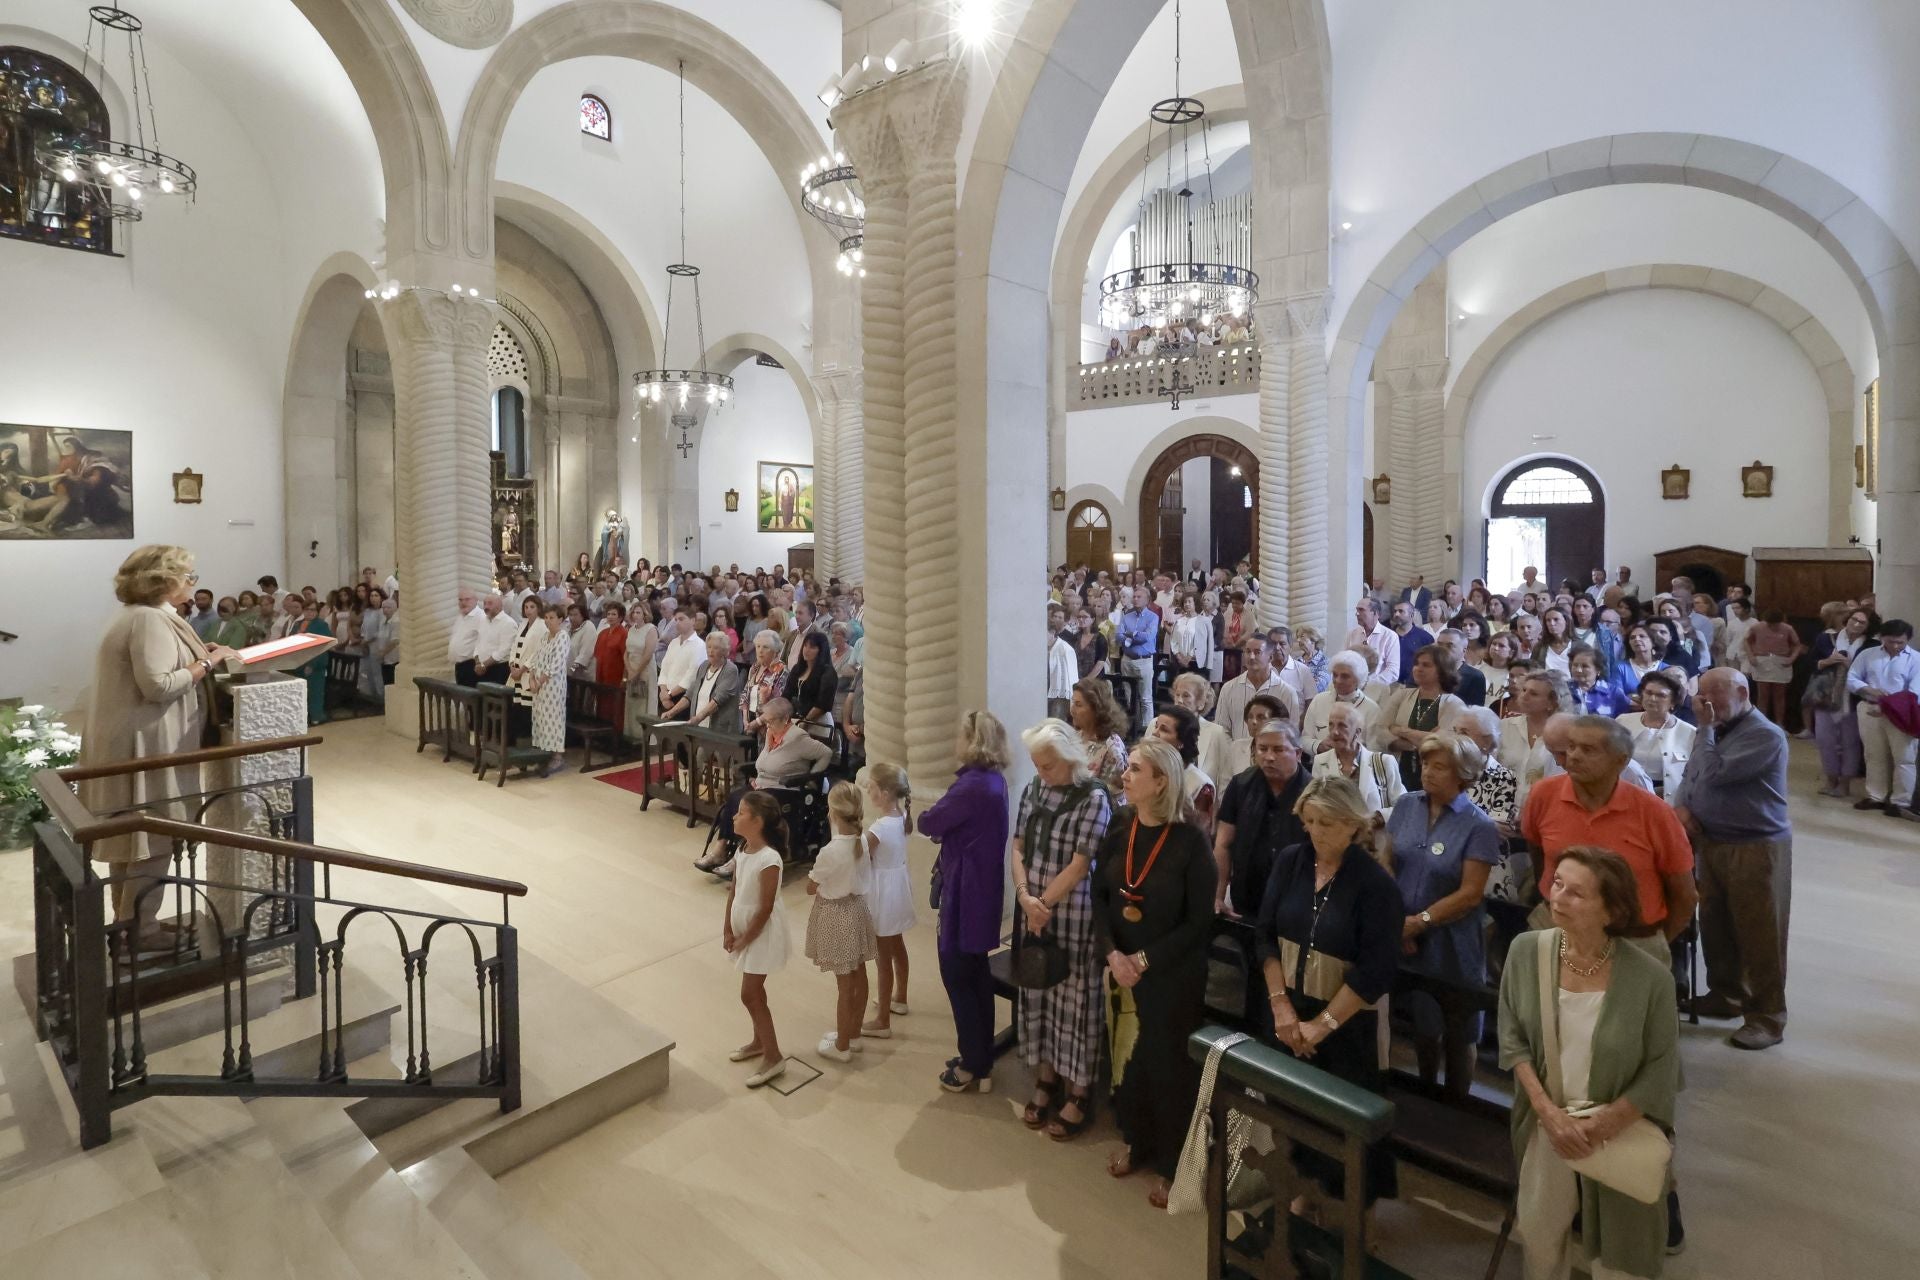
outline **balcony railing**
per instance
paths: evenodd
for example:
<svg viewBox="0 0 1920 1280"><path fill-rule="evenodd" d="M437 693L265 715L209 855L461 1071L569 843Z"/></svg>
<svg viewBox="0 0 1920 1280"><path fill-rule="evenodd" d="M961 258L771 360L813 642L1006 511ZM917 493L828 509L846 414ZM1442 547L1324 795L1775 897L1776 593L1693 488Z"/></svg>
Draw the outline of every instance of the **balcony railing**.
<svg viewBox="0 0 1920 1280"><path fill-rule="evenodd" d="M524 884L313 845L310 777L300 775L184 796L118 813L96 816L78 797L72 783L116 773L147 772L303 748L321 739L305 736L208 749L111 766L40 771L33 779L51 814L35 831L36 1030L49 1042L77 1107L83 1148L110 1140L112 1111L156 1095L495 1098L506 1111L520 1106L520 1069L517 934L508 922L507 898L526 894ZM407 1052L401 1079L353 1076L349 1068L345 1034L354 1020L342 1006L348 937L357 920L382 918L397 943L407 1022ZM294 999L312 998L317 1050L311 1070L294 1076L257 1067L249 982L252 969L273 951L291 952ZM223 1038L218 1072L164 1074L150 1070L142 1012L183 992L216 988L222 992ZM168 873L146 881L140 905L155 895L174 904L176 927L160 948L136 933L136 919L113 921L108 905L127 868L102 878L90 855L94 842L128 834L170 850ZM330 880L336 867L502 895L498 922L405 909L335 896ZM473 987L457 1020L478 1029L477 1053L436 1070L429 1038L427 974L432 942L444 931L464 938L442 962L471 967ZM215 827L167 815L185 812L200 817L229 799L262 818L268 834ZM267 863L264 875L216 876L212 850L231 850ZM390 959L383 928L354 951Z"/></svg>
<svg viewBox="0 0 1920 1280"><path fill-rule="evenodd" d="M1078 384L1077 394L1070 397L1069 408L1073 410L1151 403L1165 398L1177 367L1180 373L1185 400L1211 396L1258 393L1261 356L1257 344L1247 342L1228 346L1188 348L1076 366L1073 371Z"/></svg>

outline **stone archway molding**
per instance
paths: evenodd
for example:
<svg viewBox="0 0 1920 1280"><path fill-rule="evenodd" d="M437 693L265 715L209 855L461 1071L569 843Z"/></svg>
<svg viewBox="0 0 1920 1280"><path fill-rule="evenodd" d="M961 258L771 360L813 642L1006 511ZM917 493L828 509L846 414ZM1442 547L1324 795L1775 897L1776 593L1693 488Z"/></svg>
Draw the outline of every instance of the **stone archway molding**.
<svg viewBox="0 0 1920 1280"><path fill-rule="evenodd" d="M1260 511L1258 498L1259 458L1256 449L1233 437L1208 430L1188 434L1153 455L1137 488L1136 524L1138 531L1139 567L1149 572L1170 567L1177 577L1185 572L1184 564L1164 565L1159 542L1158 499L1171 475L1186 462L1201 457L1216 457L1241 467L1248 485L1256 492L1252 514L1251 554L1257 571Z"/></svg>
<svg viewBox="0 0 1920 1280"><path fill-rule="evenodd" d="M1828 523L1830 545L1844 546L1850 531L1849 513L1854 425L1854 371L1841 346L1821 321L1793 299L1758 280L1733 272L1686 264L1666 263L1640 265L1593 273L1551 289L1502 320L1464 362L1447 396L1444 419L1445 497L1444 529L1454 530L1461 551L1469 544L1464 489L1465 429L1479 388L1510 347L1527 333L1564 311L1596 298L1648 289L1671 289L1702 293L1750 308L1775 323L1800 347L1819 378L1828 411L1830 469Z"/></svg>
<svg viewBox="0 0 1920 1280"><path fill-rule="evenodd" d="M349 525L354 513L342 510L339 468L343 445L340 437L347 415L349 384L347 353L353 331L368 304L364 292L376 286L376 276L370 264L356 253L337 252L322 262L311 278L297 312L283 385L284 584L300 574L343 581L354 573L345 560L358 544ZM387 510L391 510L392 479L390 466L384 484ZM368 485L368 492L352 491L363 500L374 501L380 486Z"/></svg>
<svg viewBox="0 0 1920 1280"><path fill-rule="evenodd" d="M1881 415L1880 553L1875 580L1884 608L1896 612L1920 607L1920 270L1878 212L1835 180L1792 156L1747 142L1704 134L1651 132L1597 137L1532 154L1487 176L1438 206L1383 257L1355 296L1332 345L1329 384L1335 490L1350 488L1361 470L1366 384L1375 355L1393 319L1422 278L1468 238L1514 212L1571 191L1612 184L1651 183L1697 186L1746 200L1780 216L1815 238L1853 282L1872 327L1879 360ZM1336 559L1343 562L1359 553L1360 525L1356 504L1348 521L1335 523Z"/></svg>

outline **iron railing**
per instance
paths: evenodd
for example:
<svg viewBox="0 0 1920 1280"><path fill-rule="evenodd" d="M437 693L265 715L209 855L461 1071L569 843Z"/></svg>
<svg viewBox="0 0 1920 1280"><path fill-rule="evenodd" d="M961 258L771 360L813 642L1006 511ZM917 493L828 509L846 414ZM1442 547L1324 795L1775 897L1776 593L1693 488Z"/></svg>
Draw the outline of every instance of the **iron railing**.
<svg viewBox="0 0 1920 1280"><path fill-rule="evenodd" d="M307 736L191 752L126 765L41 771L34 781L51 814L36 830L34 873L38 1034L50 1044L77 1107L83 1148L109 1141L112 1111L155 1095L495 1098L506 1112L520 1104L518 952L506 902L526 892L524 884L316 846L312 841L312 792L302 756L298 775L186 794L103 816L88 811L71 784L116 773L155 771L307 746L320 739ZM347 1034L356 1017L346 1009L347 940L367 933L358 921L385 919L397 944L406 1020L406 1054L399 1079L351 1073ZM127 834L169 844L168 874L148 879L138 895L142 909L157 894L174 905L176 929L164 946L143 949L135 928L143 910L116 922L108 906L126 871L101 876L89 855L96 841ZM184 994L218 988L221 994L220 1064L216 1072L153 1071L145 1023L156 1005ZM313 1047L310 1069L293 1074L278 1053L262 1069L251 980L275 951L290 954L293 999L313 1001L315 1035L295 1042ZM502 895L498 922L371 903L333 893L335 866ZM475 1052L436 1068L429 1017L429 964L436 939L449 932L466 938L452 962L473 970L470 1014L456 1019L478 1033ZM183 821L162 812L190 812L203 819L223 800L241 801L264 818L267 834ZM211 850L256 854L256 875L226 880L212 873ZM359 943L354 952L392 957L384 948Z"/></svg>

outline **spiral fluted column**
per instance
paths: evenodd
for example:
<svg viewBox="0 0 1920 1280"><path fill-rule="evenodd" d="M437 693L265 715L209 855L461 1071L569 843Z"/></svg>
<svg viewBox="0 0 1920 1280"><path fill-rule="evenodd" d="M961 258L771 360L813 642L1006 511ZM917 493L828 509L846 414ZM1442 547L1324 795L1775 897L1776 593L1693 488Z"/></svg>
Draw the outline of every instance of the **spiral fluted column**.
<svg viewBox="0 0 1920 1280"><path fill-rule="evenodd" d="M852 585L863 581L862 537L864 480L863 413L863 386L858 368L816 376L823 416L822 449L816 461L816 477L828 481L823 491L832 493L830 505L822 509L818 527L825 533L816 539L823 552L831 552L822 562L826 573Z"/></svg>
<svg viewBox="0 0 1920 1280"><path fill-rule="evenodd" d="M839 576L839 528L841 523L839 473L839 443L837 407L831 386L823 380L815 379L819 421L813 445L814 486L814 572L822 581Z"/></svg>
<svg viewBox="0 0 1920 1280"><path fill-rule="evenodd" d="M1329 517L1329 427L1328 420L1326 331L1331 293L1320 291L1288 297L1290 376L1288 388L1291 507L1288 617L1311 620L1329 617L1329 584L1326 551L1331 535ZM1341 591L1357 590L1357 584L1341 584Z"/></svg>
<svg viewBox="0 0 1920 1280"><path fill-rule="evenodd" d="M392 358L395 406L397 558L405 611L398 679L404 684L415 675L448 676L447 643L460 588L485 589L491 582L489 431L486 350L496 321L491 307L475 299L451 297L423 290L409 290L379 304ZM412 698L395 698L389 708L389 728L409 736L416 731L417 706Z"/></svg>
<svg viewBox="0 0 1920 1280"><path fill-rule="evenodd" d="M1445 505L1446 487L1444 407L1443 390L1447 367L1444 361L1415 366L1407 396L1411 421L1411 461L1417 532L1414 558L1408 562L1436 590L1449 574Z"/></svg>
<svg viewBox="0 0 1920 1280"><path fill-rule="evenodd" d="M1290 555L1292 492L1289 420L1290 411L1291 353L1287 312L1283 302L1260 304L1254 310L1262 354L1259 393L1260 442L1259 561L1256 574L1261 584L1258 619L1261 628L1289 625Z"/></svg>
<svg viewBox="0 0 1920 1280"><path fill-rule="evenodd" d="M1417 469L1416 406L1411 390L1412 372L1409 368L1381 370L1375 381L1377 398L1384 389L1387 406L1388 438L1386 455L1377 461L1381 470L1389 477L1393 490L1386 508L1386 556L1379 556L1376 543L1376 571L1387 580L1390 588L1397 592L1418 569L1420 536L1415 491Z"/></svg>

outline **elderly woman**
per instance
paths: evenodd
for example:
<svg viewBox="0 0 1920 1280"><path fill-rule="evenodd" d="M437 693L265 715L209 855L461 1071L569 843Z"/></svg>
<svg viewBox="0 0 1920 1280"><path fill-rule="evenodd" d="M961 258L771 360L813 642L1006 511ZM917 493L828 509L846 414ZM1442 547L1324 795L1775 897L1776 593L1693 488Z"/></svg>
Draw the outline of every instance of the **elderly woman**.
<svg viewBox="0 0 1920 1280"><path fill-rule="evenodd" d="M644 736L642 717L651 715L658 704L657 680L658 676L657 653L659 635L651 607L645 600L637 599L628 607L626 636L624 648L625 736L629 741L640 741Z"/></svg>
<svg viewBox="0 0 1920 1280"><path fill-rule="evenodd" d="M537 597L527 597L539 610L538 626L544 633L544 642L523 656L524 666L521 683L528 690L531 700L531 741L534 748L548 752L551 757L546 772L549 776L564 770L569 648L565 632L563 611L558 604L540 602Z"/></svg>
<svg viewBox="0 0 1920 1280"><path fill-rule="evenodd" d="M1401 952L1404 916L1399 887L1368 849L1374 812L1351 781L1340 778L1314 778L1295 805L1309 840L1285 849L1274 863L1256 925L1256 946L1266 981L1277 1043L1293 1055L1374 1092L1384 1089L1378 1054L1378 1003L1391 989ZM1339 1160L1296 1146L1293 1157L1296 1168L1338 1198L1345 1183ZM1392 1154L1378 1148L1368 1151L1368 1199L1397 1194ZM1296 1201L1296 1213L1309 1207Z"/></svg>
<svg viewBox="0 0 1920 1280"><path fill-rule="evenodd" d="M1108 681L1100 676L1081 680L1074 685L1070 708L1072 724L1084 744L1089 772L1113 791L1118 790L1125 769L1127 753L1124 737L1128 724L1126 713L1119 706Z"/></svg>
<svg viewBox="0 0 1920 1280"><path fill-rule="evenodd" d="M1186 708L1176 704L1161 710L1149 727L1148 737L1157 739L1174 748L1182 760L1182 791L1186 806L1182 815L1185 820L1194 822L1210 840L1217 800L1217 789L1213 778L1198 764L1200 719Z"/></svg>
<svg viewBox="0 0 1920 1280"><path fill-rule="evenodd" d="M568 605L569 631L569 674L592 680L595 668L594 653L598 636L598 625L592 620L586 605L576 602Z"/></svg>
<svg viewBox="0 0 1920 1280"><path fill-rule="evenodd" d="M392 684L400 653L402 630L398 612L397 597L388 597L376 589L374 595L382 597L377 610L370 610L363 625L363 634L367 636L367 657L361 668L361 688L364 695L375 705L384 709L385 689Z"/></svg>
<svg viewBox="0 0 1920 1280"><path fill-rule="evenodd" d="M1176 600L1177 615L1169 621L1167 646L1171 668L1176 674L1192 671L1205 675L1210 672L1213 652L1212 622L1199 612L1199 597L1189 590Z"/></svg>
<svg viewBox="0 0 1920 1280"><path fill-rule="evenodd" d="M1362 655L1350 649L1334 655L1329 664L1331 679L1329 687L1316 694L1304 712L1300 732L1303 749L1310 753L1317 753L1326 734L1333 707L1337 704L1351 705L1362 712L1362 729L1379 710L1378 704L1365 692L1369 674L1368 664Z"/></svg>
<svg viewBox="0 0 1920 1280"><path fill-rule="evenodd" d="M836 678L836 695L833 713L836 720L844 724L846 717L846 705L851 693L853 681L861 666L859 651L853 645L852 625L845 621L836 621L828 627L829 655Z"/></svg>
<svg viewBox="0 0 1920 1280"><path fill-rule="evenodd" d="M329 717L326 702L326 684L329 668L328 651L323 651L295 671L307 684L308 717L310 725L326 723ZM289 630L289 635L314 635L330 637L336 634L328 622L320 616L321 602L304 602L299 618ZM340 619L344 624L347 620L343 615Z"/></svg>
<svg viewBox="0 0 1920 1280"><path fill-rule="evenodd" d="M594 649L594 681L613 688L599 693L599 712L602 718L614 724L624 725L624 713L627 700L625 677L629 631L625 606L616 600L608 599L601 610L601 623Z"/></svg>
<svg viewBox="0 0 1920 1280"><path fill-rule="evenodd" d="M550 642L551 634L542 620L542 601L531 593L520 600L521 623L508 651L508 676L506 682L513 692L512 722L512 736L517 741L524 739L531 733L534 702L532 686L533 676L533 661Z"/></svg>
<svg viewBox="0 0 1920 1280"><path fill-rule="evenodd" d="M1849 610L1842 601L1825 604L1820 613L1828 628L1816 638L1811 650L1814 669L1802 704L1811 708L1813 730L1817 741L1825 780L1819 794L1850 799L1850 779L1864 776L1864 752L1847 689L1847 675L1852 662L1867 644L1866 636L1872 621L1869 611L1857 608Z"/></svg>
<svg viewBox="0 0 1920 1280"><path fill-rule="evenodd" d="M1241 674L1243 663L1243 646L1256 629L1256 621L1246 608L1246 594L1242 591L1232 591L1228 594L1226 606L1221 612L1220 652L1222 661L1221 680L1230 680Z"/></svg>
<svg viewBox="0 0 1920 1280"><path fill-rule="evenodd" d="M1147 1167L1159 1176L1148 1198L1153 1207L1164 1208L1198 1090L1198 1067L1187 1052L1188 1038L1204 1021L1208 941L1213 928L1216 871L1206 838L1197 828L1180 821L1182 764L1173 747L1148 739L1133 748L1123 781L1127 807L1114 817L1095 861L1093 895L1096 944L1113 982L1127 994L1137 1015L1137 1031L1130 1053L1115 1052L1118 1081L1112 1102L1128 1149L1108 1157L1108 1173L1120 1178Z"/></svg>
<svg viewBox="0 0 1920 1280"><path fill-rule="evenodd" d="M1407 791L1399 767L1390 755L1365 748L1366 718L1356 706L1342 703L1333 707L1321 745L1324 749L1313 757L1312 773L1315 778L1344 778L1354 783L1371 811L1385 816Z"/></svg>
<svg viewBox="0 0 1920 1280"><path fill-rule="evenodd" d="M1006 884L1005 859L1009 827L1005 772L1011 761L1004 725L988 711L972 711L961 718L956 754L961 765L946 793L918 819L919 831L940 846L933 871L938 923L937 949L941 975L954 1015L959 1052L938 1078L947 1092L991 1091L996 990L987 957L999 947Z"/></svg>
<svg viewBox="0 0 1920 1280"><path fill-rule="evenodd" d="M705 643L706 659L696 671L688 687L662 714L662 720L686 720L689 725L730 732L738 722L738 701L742 684L740 669L730 661L731 642L725 634L715 631L708 636Z"/></svg>
<svg viewBox="0 0 1920 1280"><path fill-rule="evenodd" d="M148 545L129 554L115 575L114 593L125 607L110 623L98 648L79 760L82 766L123 765L140 759L197 750L211 718L210 687L205 682L218 663L235 655L224 646L204 644L177 612L177 606L191 599L197 580L191 552L178 546ZM91 857L111 865L115 922L137 919L135 948L143 953L163 950L156 920L164 894L142 891L168 872L171 848L164 838L136 835L97 840L90 847ZM202 790L198 767L187 767L82 780L80 796L91 811L102 817ZM185 810L164 806L148 812L185 820Z"/></svg>
<svg viewBox="0 0 1920 1280"><path fill-rule="evenodd" d="M1315 627L1302 625L1295 630L1292 637L1292 656L1310 672L1315 685L1316 694L1327 689L1331 678L1329 659L1325 652L1325 638Z"/></svg>
<svg viewBox="0 0 1920 1280"><path fill-rule="evenodd" d="M783 696L785 685L786 669L782 658L783 648L780 635L769 627L758 632L753 639L754 661L748 672L743 687L740 705L743 731L749 734L759 734L763 728L761 710L768 703Z"/></svg>
<svg viewBox="0 0 1920 1280"><path fill-rule="evenodd" d="M1198 758L1200 766L1209 777L1222 786L1233 773L1230 757L1231 736L1225 728L1207 718L1207 713L1213 709L1215 698L1212 685L1199 673L1185 673L1174 680L1172 688L1174 703L1192 712L1199 721Z"/></svg>
<svg viewBox="0 0 1920 1280"><path fill-rule="evenodd" d="M1645 771L1659 794L1671 795L1676 792L1691 754L1696 732L1695 726L1680 720L1675 712L1681 698L1682 685L1675 676L1665 671L1651 671L1641 678L1638 694L1640 710L1624 712L1615 718L1633 735L1633 758Z"/></svg>
<svg viewBox="0 0 1920 1280"><path fill-rule="evenodd" d="M1491 870L1502 862L1501 838L1491 818L1474 803L1467 791L1479 778L1487 757L1466 735L1449 732L1427 736L1418 748L1421 789L1407 793L1394 807L1386 828L1404 911L1402 967L1476 993L1487 982L1483 906ZM1410 1003L1418 1068L1424 1083L1438 1085L1444 1056L1446 1095L1464 1101L1470 1090L1480 1019L1470 998L1438 998L1421 991Z"/></svg>
<svg viewBox="0 0 1920 1280"><path fill-rule="evenodd" d="M1644 1118L1671 1134L1679 1072L1675 987L1670 971L1645 950L1621 943L1640 923L1639 899L1630 865L1614 852L1578 845L1561 853L1548 893L1554 927L1521 936L1511 948L1502 978L1499 1016L1500 1062L1514 1074L1513 1141L1519 1172L1517 1223L1529 1278L1565 1277L1574 1261L1572 1238L1575 1220L1595 1280L1660 1276L1667 1240L1667 1201L1644 1204L1592 1177L1579 1177L1569 1163L1591 1154Z"/></svg>
<svg viewBox="0 0 1920 1280"><path fill-rule="evenodd" d="M1107 792L1088 771L1084 742L1067 723L1049 718L1021 735L1037 774L1021 795L1016 817L1013 855L1016 937L1047 940L1065 950L1069 969L1064 981L1046 990L1023 992L1019 1000L1020 1043L1026 1063L1037 1070L1035 1094L1023 1112L1026 1127L1045 1130L1054 1141L1068 1141L1082 1133L1091 1116L1090 1095L1103 1041L1102 965L1095 950L1090 875L1093 855L1106 835L1111 813Z"/></svg>
<svg viewBox="0 0 1920 1280"><path fill-rule="evenodd" d="M1411 665L1412 686L1397 686L1385 696L1379 715L1373 720L1368 733L1369 743L1375 750L1396 756L1403 784L1410 788L1417 784L1421 771L1417 749L1430 734L1448 730L1465 704L1456 691L1459 685L1459 662L1445 646L1430 643L1417 650Z"/></svg>
<svg viewBox="0 0 1920 1280"><path fill-rule="evenodd" d="M1455 722L1455 731L1468 739L1481 751L1484 763L1481 775L1468 786L1467 797L1491 819L1502 841L1502 866L1489 877L1486 896L1497 901L1531 904L1535 897L1534 878L1525 844L1517 839L1520 814L1517 803L1517 779L1497 757L1501 722L1489 709L1469 707Z"/></svg>
<svg viewBox="0 0 1920 1280"><path fill-rule="evenodd" d="M1518 713L1503 720L1498 754L1501 762L1516 778L1518 785L1517 804L1523 808L1529 788L1555 765L1543 735L1547 720L1570 708L1570 696L1565 677L1558 671L1539 670L1529 672L1519 686L1517 697Z"/></svg>

